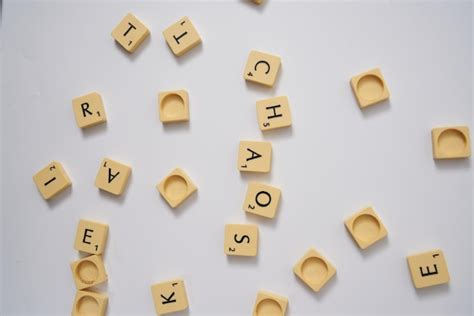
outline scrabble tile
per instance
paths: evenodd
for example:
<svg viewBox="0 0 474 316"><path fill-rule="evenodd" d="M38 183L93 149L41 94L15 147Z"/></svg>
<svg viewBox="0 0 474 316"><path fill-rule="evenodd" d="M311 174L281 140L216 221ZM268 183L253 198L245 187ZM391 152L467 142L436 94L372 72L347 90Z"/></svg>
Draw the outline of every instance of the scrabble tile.
<svg viewBox="0 0 474 316"><path fill-rule="evenodd" d="M156 284L151 287L152 295L154 301L156 312L159 315L180 311L184 310L188 308L188 301L185 288L184 281L181 279L178 279L169 281Z"/></svg>
<svg viewBox="0 0 474 316"><path fill-rule="evenodd" d="M106 243L108 234L108 226L109 225L93 221L85 220L81 219L78 224L76 234L74 246L76 250L84 252L91 254L102 254L105 248Z"/></svg>
<svg viewBox="0 0 474 316"><path fill-rule="evenodd" d="M291 126L292 120L290 111L288 98L285 96L278 97L260 100L256 102L257 108L257 114L258 122L259 126L262 131L275 129L285 127Z"/></svg>
<svg viewBox="0 0 474 316"><path fill-rule="evenodd" d="M408 265L415 288L423 288L441 284L448 283L450 278L446 261L442 250L438 249L426 252L409 256L407 258Z"/></svg>
<svg viewBox="0 0 474 316"><path fill-rule="evenodd" d="M269 292L265 291L258 291L256 301L253 310L253 316L283 316L286 314L286 310L288 305L288 298Z"/></svg>
<svg viewBox="0 0 474 316"><path fill-rule="evenodd" d="M176 56L181 56L187 52L201 43L201 39L196 29L188 17L183 17L177 22L173 24L162 32L167 43L172 51Z"/></svg>
<svg viewBox="0 0 474 316"><path fill-rule="evenodd" d="M254 3L259 4L263 3L264 0L252 0Z"/></svg>
<svg viewBox="0 0 474 316"><path fill-rule="evenodd" d="M87 291L77 291L71 315L74 316L105 316L106 312L108 300L108 296L105 294Z"/></svg>
<svg viewBox="0 0 474 316"><path fill-rule="evenodd" d="M433 157L436 159L442 159L465 158L469 157L471 153L470 142L470 135L469 130L467 126L454 126L450 127L433 128L432 132L432 139Z"/></svg>
<svg viewBox="0 0 474 316"><path fill-rule="evenodd" d="M381 220L375 212L372 207L368 207L356 213L346 220L345 221L345 225L348 230L351 234L353 238L361 249L365 249L376 242L387 236L387 231L384 225Z"/></svg>
<svg viewBox="0 0 474 316"><path fill-rule="evenodd" d="M228 255L239 256L256 256L258 249L258 226L251 224L226 224L225 228L224 252Z"/></svg>
<svg viewBox="0 0 474 316"><path fill-rule="evenodd" d="M169 174L157 185L157 189L161 195L172 208L176 208L178 206L183 202L193 193L197 191L197 187L186 173L180 168L176 168Z"/></svg>
<svg viewBox="0 0 474 316"><path fill-rule="evenodd" d="M100 166L95 182L95 186L100 189L108 192L115 195L121 195L125 188L131 173L131 167L116 161L106 158L104 158Z"/></svg>
<svg viewBox="0 0 474 316"><path fill-rule="evenodd" d="M148 37L150 33L147 27L136 17L132 14L128 13L114 29L111 34L112 36L127 52L132 53L137 49L144 40Z"/></svg>
<svg viewBox="0 0 474 316"><path fill-rule="evenodd" d="M335 275L336 271L334 267L327 259L314 249L309 249L303 257L295 265L293 270L296 275L307 285L314 291L317 292Z"/></svg>
<svg viewBox="0 0 474 316"><path fill-rule="evenodd" d="M73 109L78 127L84 128L96 125L100 123L106 122L106 115L102 99L99 93L93 92L73 99L72 102Z"/></svg>
<svg viewBox="0 0 474 316"><path fill-rule="evenodd" d="M167 91L159 93L159 113L161 122L165 123L172 122L176 122L189 121L189 102L188 93L184 90L178 90L174 91Z"/></svg>
<svg viewBox="0 0 474 316"><path fill-rule="evenodd" d="M280 189L272 186L261 183L255 182L249 182L246 196L243 207L244 211L255 214L265 217L270 218L274 217L277 209L281 193Z"/></svg>
<svg viewBox="0 0 474 316"><path fill-rule="evenodd" d="M32 177L43 198L47 200L53 197L70 186L71 186L71 181L62 164L56 161L53 161L47 166L38 172Z"/></svg>
<svg viewBox="0 0 474 316"><path fill-rule="evenodd" d="M245 80L261 84L269 87L273 86L276 80L279 69L280 68L281 60L279 56L273 55L266 53L253 50L250 52L244 72L244 78Z"/></svg>
<svg viewBox="0 0 474 316"><path fill-rule="evenodd" d="M390 94L386 83L379 68L375 68L351 78L351 85L354 93L361 109L371 105L378 103L385 100L389 98Z"/></svg>
<svg viewBox="0 0 474 316"><path fill-rule="evenodd" d="M103 261L101 255L94 255L72 262L70 266L73 274L73 278L75 282L77 290L80 290L88 288L102 283L107 281L107 275Z"/></svg>
<svg viewBox="0 0 474 316"><path fill-rule="evenodd" d="M241 141L239 145L238 162L238 168L240 171L253 172L259 172L266 173L270 171L271 167L271 161L272 147L270 142L248 141Z"/></svg>

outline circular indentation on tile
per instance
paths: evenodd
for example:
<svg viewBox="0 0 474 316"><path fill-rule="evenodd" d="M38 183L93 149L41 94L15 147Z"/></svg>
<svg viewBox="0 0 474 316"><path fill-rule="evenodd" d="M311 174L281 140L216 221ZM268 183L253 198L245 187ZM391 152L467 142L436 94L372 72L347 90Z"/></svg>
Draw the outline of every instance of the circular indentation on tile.
<svg viewBox="0 0 474 316"><path fill-rule="evenodd" d="M440 134L438 138L438 146L441 152L445 154L453 154L461 152L466 148L467 144L467 140L464 134L460 131L456 129L447 129Z"/></svg>
<svg viewBox="0 0 474 316"><path fill-rule="evenodd" d="M301 271L304 279L313 284L319 284L324 281L328 274L328 267L326 263L321 258L315 257L308 257L303 263L301 267Z"/></svg>
<svg viewBox="0 0 474 316"><path fill-rule="evenodd" d="M361 77L357 83L357 91L360 97L366 100L370 101L375 100L381 97L384 91L384 85L382 80L378 76L371 74Z"/></svg>
<svg viewBox="0 0 474 316"><path fill-rule="evenodd" d="M268 298L266 298L259 302L256 309L256 316L280 316L284 314L280 305L276 300Z"/></svg>
<svg viewBox="0 0 474 316"><path fill-rule="evenodd" d="M188 190L188 184L187 182L182 176L178 175L173 175L166 179L164 186L165 193L167 197L173 200L178 200L184 198Z"/></svg>
<svg viewBox="0 0 474 316"><path fill-rule="evenodd" d="M80 298L77 303L75 308L77 313L80 315L94 315L99 313L99 303L94 297L87 295L85 295Z"/></svg>
<svg viewBox="0 0 474 316"><path fill-rule="evenodd" d="M77 265L76 270L76 274L80 281L85 284L90 284L94 283L97 279L99 275L99 270L97 266L94 262L88 260L84 260Z"/></svg>
<svg viewBox="0 0 474 316"><path fill-rule="evenodd" d="M185 101L180 95L172 93L165 96L161 103L162 110L164 115L168 118L176 118L183 117L185 114Z"/></svg>
<svg viewBox="0 0 474 316"><path fill-rule="evenodd" d="M355 219L352 225L352 229L356 238L363 241L369 242L376 238L379 234L381 229L379 222L374 216L367 214L362 214Z"/></svg>

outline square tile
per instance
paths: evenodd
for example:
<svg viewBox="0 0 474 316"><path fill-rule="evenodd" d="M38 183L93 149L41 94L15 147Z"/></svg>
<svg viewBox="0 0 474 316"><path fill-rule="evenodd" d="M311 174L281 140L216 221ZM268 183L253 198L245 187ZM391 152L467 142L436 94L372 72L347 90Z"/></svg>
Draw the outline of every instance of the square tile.
<svg viewBox="0 0 474 316"><path fill-rule="evenodd" d="M68 175L60 162L54 161L47 166L38 172L32 177L43 198L47 200L55 196L67 188L72 184L70 179Z"/></svg>
<svg viewBox="0 0 474 316"><path fill-rule="evenodd" d="M163 34L168 45L172 51L176 56L181 56L190 50L198 45L202 42L201 38L191 21L188 17L184 17L163 31Z"/></svg>

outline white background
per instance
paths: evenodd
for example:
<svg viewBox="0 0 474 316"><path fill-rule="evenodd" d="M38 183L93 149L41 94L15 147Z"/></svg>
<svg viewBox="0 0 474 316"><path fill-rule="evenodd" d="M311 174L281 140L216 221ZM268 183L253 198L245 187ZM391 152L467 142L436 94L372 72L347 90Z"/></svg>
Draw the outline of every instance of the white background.
<svg viewBox="0 0 474 316"><path fill-rule="evenodd" d="M259 8L243 1L221 2L104 2L40 3L5 1L3 10L2 33L2 278L2 308L4 315L68 315L76 292L68 264L79 257L72 244L79 218L99 220L111 225L105 260L110 282L99 289L109 294L108 315L155 315L150 289L153 283L183 276L191 308L180 315L250 315L258 289L265 289L289 297L288 315L408 314L427 315L467 315L472 313L472 160L434 162L432 157L430 131L435 126L466 124L472 128L472 5L469 1L423 2L269 2ZM451 276L451 284L422 290L414 290L406 263L407 255L435 248L444 249ZM390 231L387 239L361 252L344 228L343 219L366 205L373 205ZM319 293L312 292L293 275L292 267L310 246L320 250L337 268L337 276ZM377 66L382 70L391 93L390 101L361 112L349 86L349 77ZM282 199L276 218L271 221L244 214L242 206L248 180L260 180L282 188ZM252 48L281 55L283 65L276 86L271 89L248 84L242 78L246 57ZM223 252L224 223L259 223L260 243L257 258L227 258ZM242 139L267 140L273 143L272 173L264 176L240 174L236 167L238 141ZM280 95L289 96L294 127L263 135L256 123L255 100ZM198 186L198 193L176 210L170 209L155 189L155 184L177 165L185 169ZM124 196L119 198L100 192L93 184L101 159L106 156L132 165L132 176ZM190 123L164 127L157 117L157 92L185 87L190 95ZM191 18L203 39L203 44L179 59L172 55L160 32L186 14ZM32 175L53 160L61 161L74 182L71 189L49 202L43 201L32 180ZM76 126L71 105L72 98L95 90L102 94L108 118L107 124L83 131ZM136 14L149 28L152 34L132 56L116 45L109 33L128 11Z"/></svg>

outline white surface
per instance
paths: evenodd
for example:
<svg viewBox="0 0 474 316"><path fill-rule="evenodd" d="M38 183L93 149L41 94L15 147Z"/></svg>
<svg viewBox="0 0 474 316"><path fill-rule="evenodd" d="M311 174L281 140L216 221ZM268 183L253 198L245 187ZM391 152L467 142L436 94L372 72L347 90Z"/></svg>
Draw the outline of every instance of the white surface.
<svg viewBox="0 0 474 316"><path fill-rule="evenodd" d="M465 315L472 314L472 168L470 160L438 162L432 160L430 131L435 125L472 124L472 10L470 2L401 4L391 3L301 3L272 1L260 8L238 1L230 3L106 3L84 2L66 5L57 3L16 3L7 0L3 8L2 153L2 278L3 314L8 315L68 315L76 292L68 263L79 257L72 245L79 218L102 220L111 226L105 260L110 279L105 289L110 297L108 315L155 315L150 289L152 283L180 276L184 277L190 305L189 315L250 315L258 289L266 289L289 297L289 315L370 314ZM405 259L406 255L439 247L445 251L451 276L450 285L417 291L413 287ZM343 218L372 203L389 230L389 239L361 253L344 228ZM318 249L337 267L337 275L318 295L310 291L293 275L292 266L311 245ZM381 67L391 92L391 102L360 111L349 86L349 77L376 66ZM281 187L283 196L276 219L267 220L245 215L241 208L248 180L259 179ZM257 259L227 258L223 253L223 224L236 222L258 223L260 227L260 249ZM276 87L269 89L246 84L241 76L249 50L254 48L281 55L283 67ZM240 175L236 167L236 150L240 139L264 139L273 142L273 169L268 176ZM290 97L294 128L262 135L256 124L255 100L284 94ZM154 189L157 182L176 166L182 166L199 186L198 194L176 211L169 208ZM157 91L184 87L190 92L191 124L164 128L157 118ZM100 161L105 156L132 164L132 177L123 199L100 193L93 185ZM62 161L73 180L73 188L50 203L43 201L30 177L52 159ZM189 15L203 37L203 44L180 59L173 57L160 32L183 15ZM103 95L108 118L108 124L85 132L76 127L70 99L95 89ZM114 43L109 32L129 10L149 25L152 35L134 55L128 55Z"/></svg>

